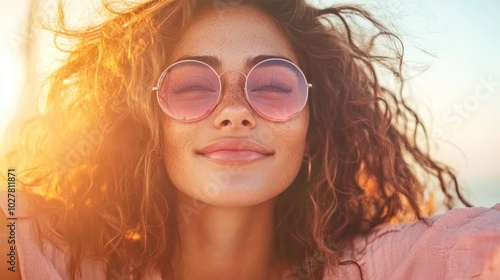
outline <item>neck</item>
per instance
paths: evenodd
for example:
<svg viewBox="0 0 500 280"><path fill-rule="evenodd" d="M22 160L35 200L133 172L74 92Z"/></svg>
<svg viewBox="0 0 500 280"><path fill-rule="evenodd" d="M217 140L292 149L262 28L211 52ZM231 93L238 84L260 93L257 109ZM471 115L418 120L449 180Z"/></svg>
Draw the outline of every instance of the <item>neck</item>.
<svg viewBox="0 0 500 280"><path fill-rule="evenodd" d="M277 260L274 244L273 225L273 218L275 199L257 205L240 207L225 207L193 202L192 198L179 194L177 221L178 219L180 241L174 255L173 264L175 279L281 279L280 272L283 267Z"/></svg>

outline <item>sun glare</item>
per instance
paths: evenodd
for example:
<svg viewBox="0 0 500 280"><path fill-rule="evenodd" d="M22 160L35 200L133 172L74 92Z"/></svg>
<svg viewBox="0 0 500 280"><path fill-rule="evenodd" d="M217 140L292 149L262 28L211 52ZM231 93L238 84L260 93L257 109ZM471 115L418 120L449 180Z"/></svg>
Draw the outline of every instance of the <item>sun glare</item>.
<svg viewBox="0 0 500 280"><path fill-rule="evenodd" d="M21 82L22 78L22 72L23 70L21 64L16 56L7 55L13 51L0 44L0 59L1 63L0 70L0 121L0 132L5 136L4 132L8 125L13 119L17 104Z"/></svg>

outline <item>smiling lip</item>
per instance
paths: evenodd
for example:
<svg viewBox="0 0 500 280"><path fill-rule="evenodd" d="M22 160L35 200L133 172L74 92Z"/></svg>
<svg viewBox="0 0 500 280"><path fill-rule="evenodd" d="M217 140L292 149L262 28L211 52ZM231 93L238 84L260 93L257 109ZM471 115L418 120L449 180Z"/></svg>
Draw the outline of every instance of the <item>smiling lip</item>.
<svg viewBox="0 0 500 280"><path fill-rule="evenodd" d="M274 154L273 152L267 149L262 145L250 139L232 138L224 138L216 141L196 151L196 153L212 161L222 164L244 164L253 162L265 158Z"/></svg>

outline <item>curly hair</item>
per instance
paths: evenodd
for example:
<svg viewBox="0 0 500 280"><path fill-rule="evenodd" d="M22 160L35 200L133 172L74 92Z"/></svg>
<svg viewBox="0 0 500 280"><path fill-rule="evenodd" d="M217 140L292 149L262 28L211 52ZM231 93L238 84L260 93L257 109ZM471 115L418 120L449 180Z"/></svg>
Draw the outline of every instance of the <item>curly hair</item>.
<svg viewBox="0 0 500 280"><path fill-rule="evenodd" d="M307 139L313 148L310 152L312 171L309 180L307 167L302 167L292 185L278 197L275 214L275 244L280 258L298 266L306 279L321 279L325 267L343 265L339 257L354 236L365 234L379 224L423 219L432 212L427 209L432 197L432 186L437 186L444 195L444 203L449 209L457 199L469 205L461 195L455 174L448 166L433 159L425 145L428 141L424 124L403 98L403 45L397 35L374 18L368 11L356 6L313 7L302 0L264 0L214 1L177 0L173 1L149 1L120 8L104 5L111 16L100 24L80 29L71 28L66 24L62 3L59 7L56 35L74 41L63 64L49 77L41 111L23 125L19 140L9 153L10 161L22 163L23 188L32 195L38 218L49 223L38 223L39 235L55 243L62 237L71 252L70 272L74 279L79 276L81 260L88 257L99 257L110 268L118 267L139 278L151 269L159 269L166 280L172 275L170 260L174 246L178 240L173 189L163 164L162 137L160 121L162 112L151 89L162 71L179 38L198 14L207 9L216 9L220 15L226 12L225 8L238 5L252 6L270 16L288 37L293 46L306 77L313 85L308 103L311 114ZM313 257L321 262L307 262Z"/></svg>

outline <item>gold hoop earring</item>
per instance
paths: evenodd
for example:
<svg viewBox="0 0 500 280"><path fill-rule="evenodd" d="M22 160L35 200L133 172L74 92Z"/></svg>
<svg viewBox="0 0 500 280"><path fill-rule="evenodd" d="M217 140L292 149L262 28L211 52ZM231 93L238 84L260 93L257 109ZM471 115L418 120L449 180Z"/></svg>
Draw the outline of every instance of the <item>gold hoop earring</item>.
<svg viewBox="0 0 500 280"><path fill-rule="evenodd" d="M310 180L312 169L311 159L312 158L308 157L308 169L307 178L307 182L310 182Z"/></svg>

